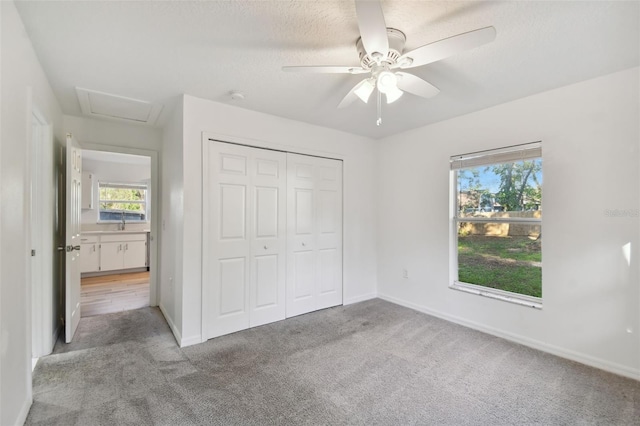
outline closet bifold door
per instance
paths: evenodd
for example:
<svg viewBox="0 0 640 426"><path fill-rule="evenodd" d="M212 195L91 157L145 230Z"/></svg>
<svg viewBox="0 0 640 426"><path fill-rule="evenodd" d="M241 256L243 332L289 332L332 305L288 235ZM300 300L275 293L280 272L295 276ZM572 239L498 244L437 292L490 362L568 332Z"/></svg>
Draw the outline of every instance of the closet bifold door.
<svg viewBox="0 0 640 426"><path fill-rule="evenodd" d="M252 327L285 319L286 244L286 153L209 141L205 154L205 179L203 187L204 218L203 253L203 285L208 286L208 339Z"/></svg>
<svg viewBox="0 0 640 426"><path fill-rule="evenodd" d="M287 153L287 251L286 316L290 317L342 304L342 161Z"/></svg>

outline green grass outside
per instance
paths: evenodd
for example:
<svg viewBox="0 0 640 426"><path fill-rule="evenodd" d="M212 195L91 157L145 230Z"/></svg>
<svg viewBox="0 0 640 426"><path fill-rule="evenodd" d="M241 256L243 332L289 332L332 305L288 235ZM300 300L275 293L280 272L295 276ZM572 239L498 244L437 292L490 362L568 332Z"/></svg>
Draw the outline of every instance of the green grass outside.
<svg viewBox="0 0 640 426"><path fill-rule="evenodd" d="M458 265L459 281L526 295L542 297L541 260L540 240L533 240L527 237L508 237L473 235L458 237Z"/></svg>

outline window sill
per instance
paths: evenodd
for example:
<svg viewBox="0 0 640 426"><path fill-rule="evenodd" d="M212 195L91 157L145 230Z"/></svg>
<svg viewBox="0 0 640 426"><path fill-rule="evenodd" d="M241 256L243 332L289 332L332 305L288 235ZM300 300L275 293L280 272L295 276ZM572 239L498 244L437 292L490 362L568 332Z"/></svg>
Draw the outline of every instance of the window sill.
<svg viewBox="0 0 640 426"><path fill-rule="evenodd" d="M97 224L118 224L123 222L119 220L115 220L113 221L99 221L95 223ZM131 225L138 224L148 224L151 222L147 221L128 221L124 222L128 225L131 224Z"/></svg>
<svg viewBox="0 0 640 426"><path fill-rule="evenodd" d="M542 310L542 299L540 298L518 294L500 290L457 281L454 281L449 287L449 288L460 291L507 302L516 304L536 309Z"/></svg>

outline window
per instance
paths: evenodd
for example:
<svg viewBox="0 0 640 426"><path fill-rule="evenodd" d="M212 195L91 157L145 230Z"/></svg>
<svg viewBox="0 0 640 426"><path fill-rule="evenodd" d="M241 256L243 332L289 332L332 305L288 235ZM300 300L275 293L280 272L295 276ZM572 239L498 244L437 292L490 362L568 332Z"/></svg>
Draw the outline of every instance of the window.
<svg viewBox="0 0 640 426"><path fill-rule="evenodd" d="M123 219L127 222L147 222L147 186L142 184L133 184L109 183L99 182L99 221L120 221Z"/></svg>
<svg viewBox="0 0 640 426"><path fill-rule="evenodd" d="M450 158L453 191L452 204L452 244L455 249L455 254L452 264L452 288L538 308L542 308L542 163L540 142L500 149L456 156Z"/></svg>

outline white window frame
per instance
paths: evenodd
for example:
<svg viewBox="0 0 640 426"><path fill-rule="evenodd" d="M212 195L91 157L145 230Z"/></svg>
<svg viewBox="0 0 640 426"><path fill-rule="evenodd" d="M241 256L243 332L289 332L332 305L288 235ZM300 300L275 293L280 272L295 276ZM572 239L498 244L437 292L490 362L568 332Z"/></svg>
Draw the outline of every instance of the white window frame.
<svg viewBox="0 0 640 426"><path fill-rule="evenodd" d="M101 220L101 213L102 211L101 202L116 202L140 204L144 204L145 220L139 221L131 221L128 223L149 223L149 204L148 200L149 192L149 188L147 184L139 183L124 183L104 182L100 181L98 184L98 223L119 223L121 220ZM144 201L128 200L104 200L100 198L101 191L99 190L103 187L114 188L137 189L145 190L145 196Z"/></svg>
<svg viewBox="0 0 640 426"><path fill-rule="evenodd" d="M495 218L473 217L459 217L459 212L457 188L457 170L481 166L499 164L538 158L542 159L542 150L541 141L536 142L454 156L450 157L450 283L449 288L468 293L538 309L543 309L542 298L521 294L464 282L458 280L458 226L459 222L472 223L505 223L539 225L542 230L542 218Z"/></svg>

